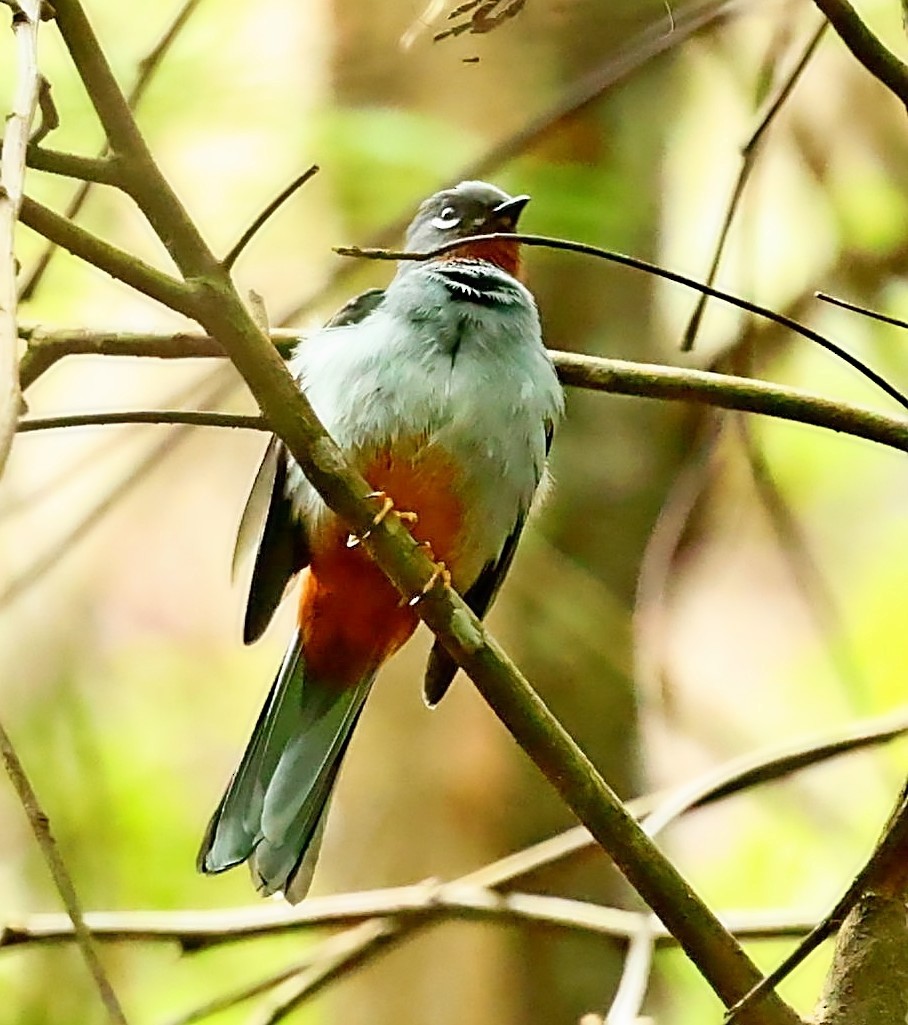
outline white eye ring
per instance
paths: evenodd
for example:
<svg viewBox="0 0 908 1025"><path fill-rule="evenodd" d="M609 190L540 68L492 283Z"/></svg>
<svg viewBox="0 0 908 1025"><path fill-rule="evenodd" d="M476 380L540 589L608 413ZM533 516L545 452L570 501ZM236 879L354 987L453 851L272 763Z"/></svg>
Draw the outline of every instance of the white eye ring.
<svg viewBox="0 0 908 1025"><path fill-rule="evenodd" d="M445 206L438 217L433 218L431 222L432 226L443 230L455 227L461 223L461 218L457 216L455 209L451 206Z"/></svg>

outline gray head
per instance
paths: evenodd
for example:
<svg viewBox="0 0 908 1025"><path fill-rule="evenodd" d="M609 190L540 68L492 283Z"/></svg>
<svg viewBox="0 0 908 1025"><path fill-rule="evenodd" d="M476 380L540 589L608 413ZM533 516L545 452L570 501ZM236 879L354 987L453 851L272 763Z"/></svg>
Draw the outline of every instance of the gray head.
<svg viewBox="0 0 908 1025"><path fill-rule="evenodd" d="M530 197L525 195L513 197L491 184L480 181L465 181L450 189L443 190L431 196L421 204L407 231L406 246L410 252L428 252L447 242L473 235L501 232L514 232L520 215ZM471 256L499 261L478 251L470 252ZM517 243L506 246L513 251L515 264ZM494 242L486 245L492 251L495 247Z"/></svg>

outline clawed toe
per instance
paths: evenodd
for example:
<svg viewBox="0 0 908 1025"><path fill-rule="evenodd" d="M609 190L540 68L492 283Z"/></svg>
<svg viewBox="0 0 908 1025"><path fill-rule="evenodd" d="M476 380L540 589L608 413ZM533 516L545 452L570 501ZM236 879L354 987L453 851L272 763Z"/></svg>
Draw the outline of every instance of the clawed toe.
<svg viewBox="0 0 908 1025"><path fill-rule="evenodd" d="M395 504L392 498L383 490L379 490L368 493L366 499L382 499L382 505L379 511L375 514L369 527L361 534L350 533L345 541L348 548L355 547L367 539L375 528L382 523L391 511L395 509ZM396 513L401 521L415 524L418 520L418 516L415 512L403 510Z"/></svg>
<svg viewBox="0 0 908 1025"><path fill-rule="evenodd" d="M452 580L451 574L444 562L437 562L431 576L423 588L421 592L411 597L407 603L409 607L414 607L422 601L440 581L444 587L450 587Z"/></svg>

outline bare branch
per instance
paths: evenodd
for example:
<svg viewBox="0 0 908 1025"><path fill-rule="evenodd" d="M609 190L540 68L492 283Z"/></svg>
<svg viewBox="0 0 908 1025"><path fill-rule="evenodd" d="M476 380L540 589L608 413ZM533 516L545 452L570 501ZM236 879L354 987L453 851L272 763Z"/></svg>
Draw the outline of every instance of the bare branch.
<svg viewBox="0 0 908 1025"><path fill-rule="evenodd" d="M115 246L106 242L38 202L24 196L20 213L21 222L68 251L129 285L137 291L191 317L190 287Z"/></svg>
<svg viewBox="0 0 908 1025"><path fill-rule="evenodd" d="M121 183L116 160L109 157L93 158L47 149L32 142L27 149L27 162L29 167L36 170L87 182L119 187Z"/></svg>
<svg viewBox="0 0 908 1025"><path fill-rule="evenodd" d="M852 54L864 67L908 107L908 67L881 43L861 19L847 0L814 0L817 7L827 18Z"/></svg>
<svg viewBox="0 0 908 1025"><path fill-rule="evenodd" d="M264 418L258 416L202 411L172 410L145 410L137 411L73 414L54 417L30 418L19 421L18 433L25 433L64 428L116 425L171 425L202 426L241 429L266 430L268 425Z"/></svg>
<svg viewBox="0 0 908 1025"><path fill-rule="evenodd" d="M7 461L21 407L21 394L18 376L17 286L16 282L18 267L15 252L16 227L23 195L28 140L38 103L41 79L37 59L40 0L24 0L10 6L17 54L17 71L10 113L7 118L0 155L0 473Z"/></svg>
<svg viewBox="0 0 908 1025"><path fill-rule="evenodd" d="M783 82L776 95L769 103L764 115L741 150L741 163L738 175L730 197L723 222L714 249L713 258L706 277L706 284L713 285L716 279L728 237L747 184L760 151L760 145L765 133L790 96L816 51L828 26L827 20L823 19L808 41L796 65ZM683 336L681 350L690 351L693 347L707 305L708 297L706 293L701 293Z"/></svg>
<svg viewBox="0 0 908 1025"><path fill-rule="evenodd" d="M840 298L819 291L814 294L817 300L821 301L878 321L884 323L904 329L908 329L908 324L905 320L878 312Z"/></svg>
<svg viewBox="0 0 908 1025"><path fill-rule="evenodd" d="M38 101L40 117L39 124L30 137L30 145L36 146L51 132L58 128L60 123L59 114L55 105L50 84L42 74L39 81L39 88Z"/></svg>
<svg viewBox="0 0 908 1025"><path fill-rule="evenodd" d="M313 164L304 172L298 176L275 197L254 219L221 262L224 269L229 271L254 236L274 213L307 182L319 171L319 167Z"/></svg>
<svg viewBox="0 0 908 1025"><path fill-rule="evenodd" d="M110 1020L118 1025L127 1025L126 1018L99 958L90 930L86 925L80 902L71 878L52 834L48 817L41 807L38 799L5 728L0 724L0 753L10 779L13 784L67 913L66 919L94 980Z"/></svg>
<svg viewBox="0 0 908 1025"><path fill-rule="evenodd" d="M200 4L201 0L186 0L161 37L147 55L138 62L137 75L128 98L130 108L135 110L167 54L191 16ZM21 294L23 301L32 298L57 248L55 243L49 242L39 257L23 285ZM70 221L77 217L89 195L94 179L86 178L65 208L64 217ZM99 154L98 160L105 158L109 151L105 146ZM39 143L40 137L34 137L32 142Z"/></svg>

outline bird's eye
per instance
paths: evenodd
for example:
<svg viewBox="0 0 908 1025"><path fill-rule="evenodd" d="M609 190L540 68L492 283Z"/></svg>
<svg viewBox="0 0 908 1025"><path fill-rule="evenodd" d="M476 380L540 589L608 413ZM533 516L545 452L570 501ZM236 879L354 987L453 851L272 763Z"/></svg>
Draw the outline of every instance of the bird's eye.
<svg viewBox="0 0 908 1025"><path fill-rule="evenodd" d="M435 227L443 230L455 227L461 223L461 219L452 206L448 205L443 208L440 214L432 219L431 224Z"/></svg>

